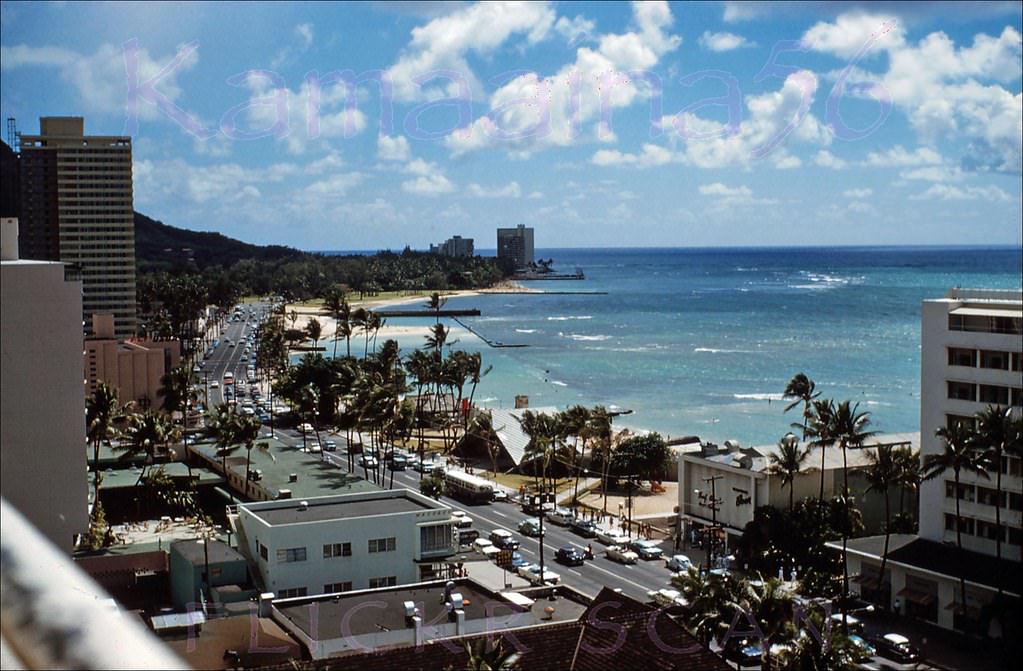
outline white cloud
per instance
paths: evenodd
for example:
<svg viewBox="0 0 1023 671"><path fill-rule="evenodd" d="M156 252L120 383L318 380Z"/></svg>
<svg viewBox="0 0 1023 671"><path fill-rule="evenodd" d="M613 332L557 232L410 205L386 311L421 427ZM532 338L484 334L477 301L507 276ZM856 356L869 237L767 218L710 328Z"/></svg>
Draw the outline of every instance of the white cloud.
<svg viewBox="0 0 1023 671"><path fill-rule="evenodd" d="M1023 73L1023 39L1016 28L1007 25L998 37L978 33L970 46L958 46L943 32L930 33L914 45L907 42L899 25L877 40L874 50L888 52L888 72L870 77L880 85L873 90L890 98L894 105L904 110L919 138L926 143L959 138L966 139L969 146L963 158L963 165L971 170L1004 172L1018 174L1023 170L1023 96L1003 86L1017 81ZM820 22L804 34L804 40L813 41L815 49L845 58L851 57L890 16L848 13L840 16L832 23ZM858 70L854 80L861 81L868 74Z"/></svg>
<svg viewBox="0 0 1023 671"><path fill-rule="evenodd" d="M306 187L305 191L309 194L321 198L336 199L341 198L347 195L349 190L360 183L363 179L363 175L359 173L351 173L345 174L333 174L326 178L315 182Z"/></svg>
<svg viewBox="0 0 1023 671"><path fill-rule="evenodd" d="M1010 196L997 186L971 186L963 188L944 184L934 184L923 193L911 196L910 200L930 200L934 199L946 201L953 200L979 200L1007 202L1011 200Z"/></svg>
<svg viewBox="0 0 1023 671"><path fill-rule="evenodd" d="M822 149L817 152L814 158L814 163L818 166L837 170L846 167L847 163L844 159L839 158L827 150Z"/></svg>
<svg viewBox="0 0 1023 671"><path fill-rule="evenodd" d="M939 165L943 163L941 155L933 149L928 147L919 147L913 151L909 151L899 144L883 152L870 152L867 156L865 164L869 166L890 166L907 167L927 165Z"/></svg>
<svg viewBox="0 0 1023 671"><path fill-rule="evenodd" d="M856 188L854 189L850 189L843 191L843 195L847 198L856 199L864 199L870 197L873 193L872 189L868 188Z"/></svg>
<svg viewBox="0 0 1023 671"><path fill-rule="evenodd" d="M963 170L957 166L944 164L942 165L918 167L908 170L901 171L899 175L902 179L913 180L920 180L938 182L955 182L962 181L966 176Z"/></svg>
<svg viewBox="0 0 1023 671"><path fill-rule="evenodd" d="M137 58L138 68L135 77L140 86L156 76L173 62L177 54L154 59L145 48L120 47L110 44L102 44L93 55L82 54L62 47L48 46L36 47L21 45L0 47L0 68L5 71L26 67L52 67L58 69L60 77L75 93L78 99L77 111L88 114L123 115L131 111L125 108L129 82L126 73L125 50L133 51ZM198 62L198 50L192 44L179 47L180 62L154 84L154 88L170 102L177 103L183 91L177 81L178 76L194 68ZM138 116L144 120L169 119L156 106L139 97Z"/></svg>
<svg viewBox="0 0 1023 671"><path fill-rule="evenodd" d="M313 40L313 26L309 23L304 23L296 26L294 30L295 34L298 36L303 47L307 47L310 46Z"/></svg>
<svg viewBox="0 0 1023 671"><path fill-rule="evenodd" d="M756 46L755 43L748 41L745 37L727 32L714 32L706 31L699 37L699 42L700 46L714 52L724 52L744 48Z"/></svg>
<svg viewBox="0 0 1023 671"><path fill-rule="evenodd" d="M497 90L489 100L490 112L447 137L445 142L455 156L474 150L500 145L506 147L510 154L522 157L533 151L555 146L567 146L594 138L603 141L612 138L611 116L613 109L624 108L649 96L649 87L641 78L628 75L630 71L651 69L666 52L677 48L682 38L668 33L673 21L670 10L664 2L640 2L632 4L634 29L621 34L606 34L599 37L596 48L578 47L574 62L564 66L554 75L544 76L531 72L520 75ZM594 122L592 134L581 126Z"/></svg>
<svg viewBox="0 0 1023 671"><path fill-rule="evenodd" d="M517 198L521 196L521 189L517 182L513 181L506 185L501 187L483 187L478 184L474 183L469 184L467 188L468 195L480 198Z"/></svg>
<svg viewBox="0 0 1023 671"><path fill-rule="evenodd" d="M570 20L565 16L560 17L554 25L554 29L567 40L570 46L584 40L591 39L595 31L595 23L578 14L575 18Z"/></svg>
<svg viewBox="0 0 1023 671"><path fill-rule="evenodd" d="M419 195L433 196L453 192L454 186L443 173L442 169L437 164L419 159L414 159L405 167L404 172L415 176L415 179L402 182L402 189L407 192Z"/></svg>
<svg viewBox="0 0 1023 671"><path fill-rule="evenodd" d="M711 196L716 196L746 198L752 197L752 191L748 186L729 187L719 182L706 185L702 185L698 188L700 195Z"/></svg>
<svg viewBox="0 0 1023 671"><path fill-rule="evenodd" d="M325 172L336 171L345 165L341 155L334 151L331 152L319 159L313 161L304 167L304 171L308 174L320 174Z"/></svg>
<svg viewBox="0 0 1023 671"><path fill-rule="evenodd" d="M524 34L528 43L534 43L544 38L554 24L555 12L547 3L533 2L483 2L460 8L412 30L412 38L406 51L386 73L392 82L395 99L402 101L425 100L438 97L463 97L457 86L443 78L419 87L413 79L441 70L455 71L462 76L473 98L484 99L482 87L464 59L468 52L484 55L491 53L504 44L514 34ZM436 81L446 82L449 86L438 85Z"/></svg>
<svg viewBox="0 0 1023 671"><path fill-rule="evenodd" d="M320 144L325 139L341 138L348 139L363 131L366 126L366 116L349 97L348 86L343 82L324 77L324 82L307 77L295 91L285 85L274 87L274 83L283 83L252 71L244 83L250 92L249 105L244 112L250 127L241 132L269 131L276 128L275 136L284 141L289 152L296 155L305 152L311 142Z"/></svg>
<svg viewBox="0 0 1023 671"><path fill-rule="evenodd" d="M655 167L665 165L672 162L682 162L684 157L658 145L648 143L643 145L641 153L637 154L623 153L617 150L598 150L591 159L592 163L599 166L631 166L641 168Z"/></svg>
<svg viewBox="0 0 1023 671"><path fill-rule="evenodd" d="M411 156L410 146L406 137L400 136L389 137L381 134L378 138L378 159L385 161L408 161Z"/></svg>
<svg viewBox="0 0 1023 671"><path fill-rule="evenodd" d="M299 167L290 163L279 163L263 168L250 168L234 163L206 165L191 165L181 159L158 161L146 159L133 161L133 178L136 198L141 202L152 202L165 198L183 199L194 204L219 203L233 203L244 199L259 198L262 194L259 186L280 182L300 171Z"/></svg>

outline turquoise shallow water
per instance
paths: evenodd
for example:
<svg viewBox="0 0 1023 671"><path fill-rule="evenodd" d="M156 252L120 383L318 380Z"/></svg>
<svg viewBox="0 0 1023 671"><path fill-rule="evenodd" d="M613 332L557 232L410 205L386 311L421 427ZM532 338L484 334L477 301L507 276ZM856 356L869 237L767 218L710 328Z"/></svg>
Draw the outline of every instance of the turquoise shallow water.
<svg viewBox="0 0 1023 671"><path fill-rule="evenodd" d="M479 307L483 316L465 321L492 340L530 345L520 349L492 349L471 335L462 335L457 347L480 351L493 370L480 384L475 397L484 405L510 407L516 394L528 394L532 405L605 404L634 410L615 424L650 429L674 436L695 434L710 440L739 439L743 444L775 442L799 416L782 414L781 391L793 374L804 370L827 396L858 401L872 413L874 428L883 431L919 431L919 353L921 300L943 296L951 286L1020 289L1023 255L1019 248L882 248L537 250L538 257L553 257L559 270L570 271L579 265L587 276L583 281L529 283L538 289L606 291L608 295L488 295L450 300L447 307ZM422 345L422 338L401 338L403 352ZM430 323L403 319L394 324Z"/></svg>

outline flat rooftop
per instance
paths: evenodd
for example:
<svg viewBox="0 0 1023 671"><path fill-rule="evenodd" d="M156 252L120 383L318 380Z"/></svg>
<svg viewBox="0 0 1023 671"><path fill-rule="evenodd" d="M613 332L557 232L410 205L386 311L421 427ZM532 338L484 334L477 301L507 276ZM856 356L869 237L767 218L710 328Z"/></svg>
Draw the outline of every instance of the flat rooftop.
<svg viewBox="0 0 1023 671"><path fill-rule="evenodd" d="M424 629L433 624L447 624L446 607L443 601L445 586L443 580L408 587L345 593L308 599L291 599L275 603L276 610L314 640L328 640L342 636L342 621L345 626L344 634L353 636L412 628L406 623L404 601L413 601L420 610ZM453 591L462 594L466 622L488 618L508 622L515 614L514 626L518 627L544 623L574 621L586 610L586 605L562 595L552 602L545 598L536 599L529 608L513 605L499 594L489 590L471 580L459 579ZM544 608L554 606L553 618L549 620ZM346 614L354 611L360 615L344 620ZM364 604L374 604L370 607L359 607Z"/></svg>
<svg viewBox="0 0 1023 671"><path fill-rule="evenodd" d="M307 508L303 509L300 500L290 500L286 506L269 508L251 507L250 512L271 526L278 525L321 521L344 518L352 518L429 510L436 509L406 495L379 498L347 500L341 497L320 501L315 499L309 500Z"/></svg>

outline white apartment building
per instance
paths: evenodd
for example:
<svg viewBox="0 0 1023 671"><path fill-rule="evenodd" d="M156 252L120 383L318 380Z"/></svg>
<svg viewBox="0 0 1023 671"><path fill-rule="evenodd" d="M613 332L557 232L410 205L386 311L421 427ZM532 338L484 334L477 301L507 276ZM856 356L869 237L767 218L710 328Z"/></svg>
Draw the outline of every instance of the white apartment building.
<svg viewBox="0 0 1023 671"><path fill-rule="evenodd" d="M83 117L42 117L40 121L40 135L22 135L20 144L21 232L21 258L74 263L81 269L83 292L81 322L88 321L92 314L114 314L117 337L134 336L136 325L136 285L131 138L126 136L86 136Z"/></svg>
<svg viewBox="0 0 1023 671"><path fill-rule="evenodd" d="M922 316L921 381L921 448L923 456L942 452L942 443L934 431L957 422L972 422L975 414L990 405L1013 407L1015 412L1023 412L1023 292L954 289L944 298L924 301ZM965 549L995 555L995 479L963 473L961 477L962 542ZM955 506L953 473L922 483L920 500L921 514L919 534L923 538L939 542L955 542ZM1003 459L1001 516L1003 558L1021 561L1021 526L1023 522L1023 465L1019 458L1006 455Z"/></svg>
<svg viewBox="0 0 1023 671"><path fill-rule="evenodd" d="M415 583L438 574L446 559L457 552L458 544L450 508L405 488L344 495L241 504L237 508L236 528L239 534L239 549L255 563L262 589L285 598Z"/></svg>
<svg viewBox="0 0 1023 671"><path fill-rule="evenodd" d="M74 267L60 262L18 260L18 219L4 219L0 225L2 232L0 274L2 317L0 324L0 478L0 493L52 542L67 554L72 550L74 536L85 531L88 525L88 482L86 464L85 396L82 381L82 354L81 319L82 284Z"/></svg>

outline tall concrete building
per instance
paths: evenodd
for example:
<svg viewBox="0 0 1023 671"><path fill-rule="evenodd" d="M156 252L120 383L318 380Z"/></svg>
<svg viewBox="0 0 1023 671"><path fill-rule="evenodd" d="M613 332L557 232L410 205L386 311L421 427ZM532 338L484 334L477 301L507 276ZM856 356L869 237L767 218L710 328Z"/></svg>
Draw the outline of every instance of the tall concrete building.
<svg viewBox="0 0 1023 671"><path fill-rule="evenodd" d="M966 290L955 289L944 298L924 301L922 317L921 380L921 449L923 457L942 452L942 441L934 435L936 430L960 422L972 423L974 415L991 404L1023 412L1023 292ZM963 548L991 555L995 554L995 504L1001 506L1002 557L1021 561L1021 524L1023 517L1023 463L1019 457L1008 455L1003 457L1002 500L997 502L994 474L988 478L966 473L960 475ZM920 537L939 542L955 542L955 503L953 474L949 471L946 476L922 483L920 494Z"/></svg>
<svg viewBox="0 0 1023 671"><path fill-rule="evenodd" d="M82 382L81 283L75 266L51 261L19 260L17 252L17 219L5 219L0 222L2 233L0 271L0 390L0 493L59 548L70 553L74 535L85 531L88 525L88 485L86 465L85 395Z"/></svg>
<svg viewBox="0 0 1023 671"><path fill-rule="evenodd" d="M497 258L509 258L513 260L516 268L524 268L534 261L534 229L521 224L514 228L497 228Z"/></svg>
<svg viewBox="0 0 1023 671"><path fill-rule="evenodd" d="M86 136L83 117L42 117L40 121L40 135L21 135L20 176L20 256L25 259L59 261L75 264L81 269L83 292L82 322L86 322L93 313L114 314L116 335L122 337L134 336L136 325L136 299L131 138L122 136Z"/></svg>

